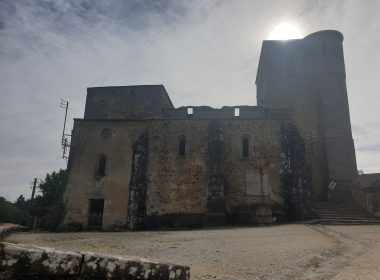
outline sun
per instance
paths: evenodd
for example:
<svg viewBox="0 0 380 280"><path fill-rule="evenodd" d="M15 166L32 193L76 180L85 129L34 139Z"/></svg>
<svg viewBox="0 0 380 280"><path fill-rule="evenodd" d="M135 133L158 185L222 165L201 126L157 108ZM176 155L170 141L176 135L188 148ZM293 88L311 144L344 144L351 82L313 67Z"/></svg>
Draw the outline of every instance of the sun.
<svg viewBox="0 0 380 280"><path fill-rule="evenodd" d="M285 22L277 25L272 31L269 36L269 40L280 40L297 39L302 38L302 33L300 29L295 25L290 23L285 23Z"/></svg>

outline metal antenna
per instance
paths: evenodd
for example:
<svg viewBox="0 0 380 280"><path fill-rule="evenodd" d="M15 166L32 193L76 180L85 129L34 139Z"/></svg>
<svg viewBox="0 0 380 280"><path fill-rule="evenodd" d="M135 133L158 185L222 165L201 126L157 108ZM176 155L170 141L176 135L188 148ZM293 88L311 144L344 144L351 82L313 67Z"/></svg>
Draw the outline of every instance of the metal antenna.
<svg viewBox="0 0 380 280"><path fill-rule="evenodd" d="M71 135L65 133L66 122L67 118L67 114L68 110L69 102L62 99L61 100L60 107L64 109L65 109L65 115L63 129L61 142L62 152L62 157L59 157L66 160L68 159L67 152L68 148L70 147L70 143L68 140L69 137L71 137Z"/></svg>

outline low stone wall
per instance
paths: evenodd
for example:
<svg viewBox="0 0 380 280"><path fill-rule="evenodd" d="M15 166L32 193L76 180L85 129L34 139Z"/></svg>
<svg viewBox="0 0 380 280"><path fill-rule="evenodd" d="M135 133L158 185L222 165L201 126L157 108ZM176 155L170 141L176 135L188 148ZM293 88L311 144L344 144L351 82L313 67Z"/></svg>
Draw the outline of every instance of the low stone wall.
<svg viewBox="0 0 380 280"><path fill-rule="evenodd" d="M5 223L0 223L0 240L1 240L7 235L13 232L20 231L24 231L28 228L26 228L22 226L17 224Z"/></svg>
<svg viewBox="0 0 380 280"><path fill-rule="evenodd" d="M130 280L135 279L167 279L186 280L190 279L190 268L186 266L177 265L165 263L154 263L146 260L96 254L88 252L67 252L41 247L0 242L0 279L126 279Z"/></svg>

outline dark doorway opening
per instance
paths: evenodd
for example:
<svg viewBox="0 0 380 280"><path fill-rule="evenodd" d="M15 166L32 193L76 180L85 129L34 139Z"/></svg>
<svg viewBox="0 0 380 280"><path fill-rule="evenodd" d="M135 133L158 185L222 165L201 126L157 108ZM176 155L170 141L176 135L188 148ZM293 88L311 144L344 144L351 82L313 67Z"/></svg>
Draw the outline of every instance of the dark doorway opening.
<svg viewBox="0 0 380 280"><path fill-rule="evenodd" d="M101 229L102 225L103 214L104 206L104 199L90 199L89 202L89 214L88 229Z"/></svg>

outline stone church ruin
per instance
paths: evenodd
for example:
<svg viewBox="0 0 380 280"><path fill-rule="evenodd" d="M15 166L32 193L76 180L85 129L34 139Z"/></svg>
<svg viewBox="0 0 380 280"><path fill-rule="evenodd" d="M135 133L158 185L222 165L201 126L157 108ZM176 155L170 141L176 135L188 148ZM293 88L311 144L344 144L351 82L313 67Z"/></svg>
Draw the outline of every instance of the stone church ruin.
<svg viewBox="0 0 380 280"><path fill-rule="evenodd" d="M284 41L270 40L263 42L256 79L257 95L257 106L225 106L220 109L203 106L174 107L163 85L152 85L103 87L88 88L84 118L74 120L68 169L69 177L65 196L68 202L64 224L81 226L86 229L105 229L128 228L132 230L162 227L191 227L240 223L270 223L276 221L304 220L315 203L352 202L352 191L357 185L357 172L355 152L351 129L342 41L344 36L336 31L328 30L314 33L302 39Z"/></svg>

